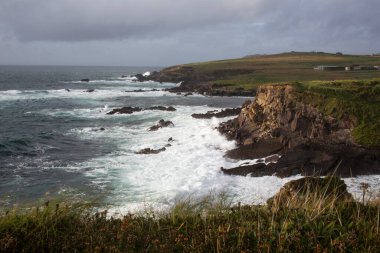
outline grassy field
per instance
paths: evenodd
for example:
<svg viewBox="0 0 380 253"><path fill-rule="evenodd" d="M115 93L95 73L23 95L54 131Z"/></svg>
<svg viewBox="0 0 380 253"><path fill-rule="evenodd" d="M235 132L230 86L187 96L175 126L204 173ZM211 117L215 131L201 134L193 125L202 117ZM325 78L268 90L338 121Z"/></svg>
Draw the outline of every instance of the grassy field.
<svg viewBox="0 0 380 253"><path fill-rule="evenodd" d="M294 52L274 55L267 55L226 60L188 64L182 66L192 67L197 74L204 76L214 84L227 87L235 88L253 89L260 84L286 82L324 80L358 80L380 77L380 71L318 71L313 68L319 65L328 65L349 66L355 64L369 66L380 66L380 57L370 56L342 55L322 53L298 53Z"/></svg>
<svg viewBox="0 0 380 253"><path fill-rule="evenodd" d="M104 212L94 214L89 207L81 205L72 205L48 203L41 207L25 210L12 210L0 215L0 252L380 252L380 203L375 201L363 203L339 200L339 195L332 195L322 191L308 190L304 187L302 198L290 198L264 206L231 206L224 196L209 196L203 199L186 199L179 202L168 211L160 213L148 211L138 214L128 214L119 218L111 218Z"/></svg>

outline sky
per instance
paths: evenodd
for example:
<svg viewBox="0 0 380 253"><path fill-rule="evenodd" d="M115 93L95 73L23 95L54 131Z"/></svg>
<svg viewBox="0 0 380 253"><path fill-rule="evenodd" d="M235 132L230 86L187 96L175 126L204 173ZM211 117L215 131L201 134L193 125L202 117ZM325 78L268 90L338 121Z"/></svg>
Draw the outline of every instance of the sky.
<svg viewBox="0 0 380 253"><path fill-rule="evenodd" d="M87 65L110 66L165 66L193 62L240 57L255 54L269 54L290 51L311 51L340 52L352 54L371 54L380 52L380 0L374 0L95 0L0 0L0 64L19 65Z"/></svg>

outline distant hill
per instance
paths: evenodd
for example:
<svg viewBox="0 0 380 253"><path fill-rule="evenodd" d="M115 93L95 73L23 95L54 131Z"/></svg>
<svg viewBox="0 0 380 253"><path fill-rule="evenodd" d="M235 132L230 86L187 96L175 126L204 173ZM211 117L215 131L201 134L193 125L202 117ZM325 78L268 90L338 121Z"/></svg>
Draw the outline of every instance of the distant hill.
<svg viewBox="0 0 380 253"><path fill-rule="evenodd" d="M215 61L194 63L170 67L162 70L158 75L154 77L157 80L178 82L182 81L196 83L205 83L216 88L235 89L253 89L260 84L287 82L321 80L359 80L375 78L380 78L380 70L371 70L349 71L342 70L340 71L320 71L313 69L317 66L323 65L336 66L349 66L353 65L376 66L380 66L380 58L368 55L349 55L318 52L291 52L282 54L266 55L254 55L241 58Z"/></svg>

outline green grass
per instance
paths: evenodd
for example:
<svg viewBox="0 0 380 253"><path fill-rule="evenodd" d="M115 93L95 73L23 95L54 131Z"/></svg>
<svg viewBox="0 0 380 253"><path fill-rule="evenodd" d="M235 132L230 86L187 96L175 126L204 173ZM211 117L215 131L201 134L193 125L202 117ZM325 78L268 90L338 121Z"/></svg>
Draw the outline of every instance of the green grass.
<svg viewBox="0 0 380 253"><path fill-rule="evenodd" d="M229 89L239 88L250 89L255 89L257 85L269 83L321 80L345 80L343 79L358 80L380 77L380 71L319 71L312 69L319 65L333 65L348 66L354 64L374 66L375 65L380 66L380 57L367 56L361 55L340 55L324 53L298 53L294 52L274 55L266 55L254 57L197 63L182 65L193 68L196 76L204 76L204 79L214 84L225 86ZM181 71L179 68L175 71Z"/></svg>
<svg viewBox="0 0 380 253"><path fill-rule="evenodd" d="M322 81L313 81L294 84L299 93L298 99L308 104L315 106L322 112L327 115L331 115L339 119L345 119L349 118L354 123L355 127L353 131L353 138L358 143L370 147L380 147L380 79L371 79L358 81L354 80L334 81L330 82Z"/></svg>
<svg viewBox="0 0 380 253"><path fill-rule="evenodd" d="M120 218L109 218L105 212L93 214L88 207L77 205L49 205L27 211L13 210L0 216L0 252L281 252L379 252L380 248L379 214L380 204L374 202L363 204L355 202L339 202L316 191L306 193L300 202L293 198L285 204L265 206L231 206L225 197L209 197L198 200L189 198L179 202L169 211L162 213L148 211L140 214L129 214Z"/></svg>

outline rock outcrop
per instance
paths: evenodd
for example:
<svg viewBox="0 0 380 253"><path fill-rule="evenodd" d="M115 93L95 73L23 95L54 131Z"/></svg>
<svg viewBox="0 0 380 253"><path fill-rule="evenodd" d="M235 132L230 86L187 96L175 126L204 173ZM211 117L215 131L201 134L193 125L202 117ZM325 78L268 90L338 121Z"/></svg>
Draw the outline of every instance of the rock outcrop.
<svg viewBox="0 0 380 253"><path fill-rule="evenodd" d="M164 119L161 119L157 124L150 127L149 130L150 131L156 131L160 129L161 128L172 126L174 126L173 122L169 121L165 121Z"/></svg>
<svg viewBox="0 0 380 253"><path fill-rule="evenodd" d="M348 115L339 120L329 115L323 114L315 107L302 101L302 93L298 92L292 85L267 85L258 87L256 101L244 105L238 117L220 125L218 129L230 139L235 139L239 145L238 149L228 152L227 156L236 159L251 159L262 158L277 153L283 156L275 163L253 165L228 169L222 169L224 173L232 175L249 175L253 176L274 175L281 177L286 177L298 174L307 175L337 175L346 177L367 174L380 174L380 151L376 149L370 149L359 145L352 139L352 132L356 123L354 119Z"/></svg>
<svg viewBox="0 0 380 253"><path fill-rule="evenodd" d="M146 110L155 110L168 111L172 112L177 110L174 107L170 106L167 107L163 106L155 106L144 109L144 108L137 107L133 107L127 106L128 107L117 108L107 113L107 115L120 114L131 114L135 112L138 112Z"/></svg>
<svg viewBox="0 0 380 253"><path fill-rule="evenodd" d="M157 149L146 148L141 150L137 152L134 153L138 154L157 154L166 150L166 149L164 146L163 148Z"/></svg>
<svg viewBox="0 0 380 253"><path fill-rule="evenodd" d="M205 113L194 114L190 115L194 118L201 119L209 119L213 117L220 118L226 117L239 115L240 111L241 113L241 108L233 108L229 109L230 108L222 110L220 112L216 110L217 111L209 111Z"/></svg>
<svg viewBox="0 0 380 253"><path fill-rule="evenodd" d="M299 100L297 96L303 96L296 92L294 87L290 85L268 85L257 88L257 96L254 102L245 105L240 114L231 130L240 144L250 144L262 139L277 138L285 146L291 148L310 139L316 141L320 140L324 143L354 145L351 135L355 122L348 117L343 120L338 120L330 116L325 115L318 111L318 109Z"/></svg>
<svg viewBox="0 0 380 253"><path fill-rule="evenodd" d="M130 106L126 107L118 108L111 110L113 111L108 112L107 115L112 115L117 113L118 114L131 114L135 112L139 112L143 110L142 108L136 107L128 107Z"/></svg>
<svg viewBox="0 0 380 253"><path fill-rule="evenodd" d="M317 203L326 207L326 205L335 205L344 202L354 201L352 195L347 191L347 187L343 180L336 177L328 177L324 178L314 177L307 177L291 181L285 184L275 196L274 196L266 201L269 206L274 206L283 208L286 207L296 207L300 205L303 207L309 203Z"/></svg>

